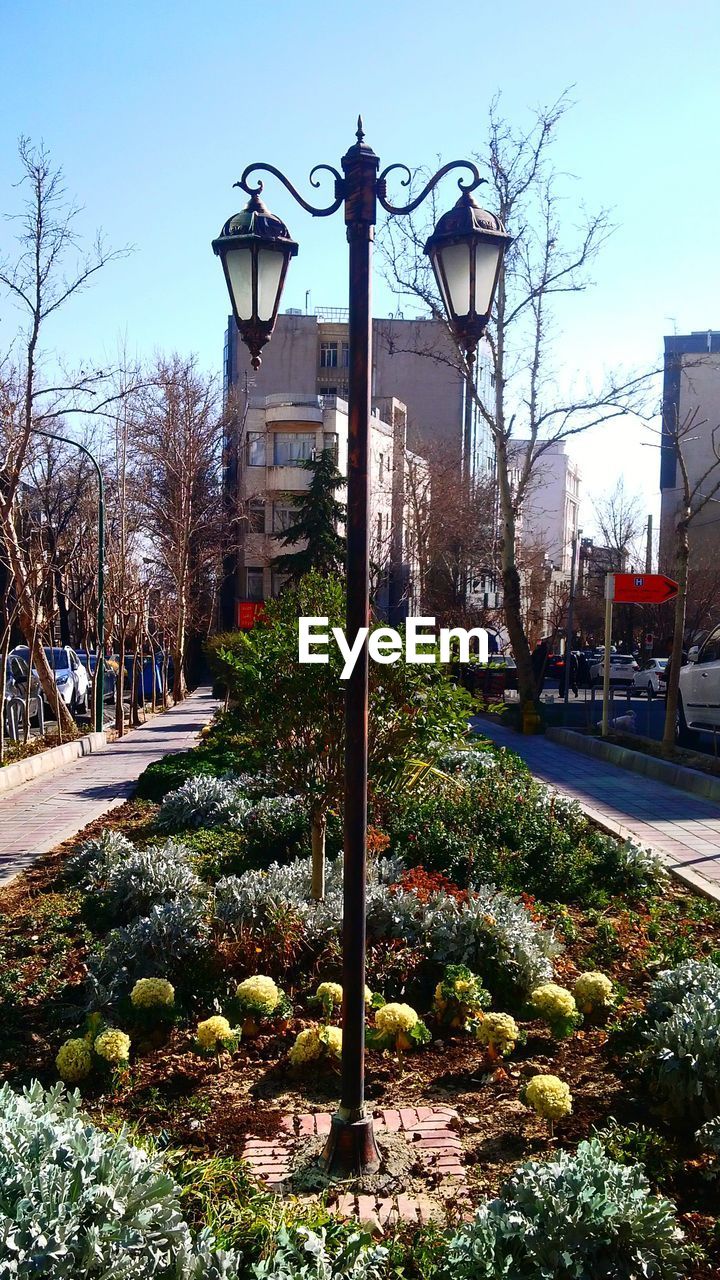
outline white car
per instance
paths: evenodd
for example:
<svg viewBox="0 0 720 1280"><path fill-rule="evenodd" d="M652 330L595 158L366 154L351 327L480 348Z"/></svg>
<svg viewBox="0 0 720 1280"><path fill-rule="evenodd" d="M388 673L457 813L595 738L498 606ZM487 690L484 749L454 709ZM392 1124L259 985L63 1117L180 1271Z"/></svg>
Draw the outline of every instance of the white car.
<svg viewBox="0 0 720 1280"><path fill-rule="evenodd" d="M635 689L646 692L648 696L655 695L665 690L665 682L663 678L669 660L665 658L651 658L635 673L633 684Z"/></svg>
<svg viewBox="0 0 720 1280"><path fill-rule="evenodd" d="M716 627L705 640L695 656L691 650L689 663L681 668L679 675L678 723L678 736L680 741L691 741L695 730L720 730L720 627Z"/></svg>
<svg viewBox="0 0 720 1280"><path fill-rule="evenodd" d="M635 675L638 670L638 665L634 658L630 655L610 653L610 684L632 686L634 683ZM603 684L604 678L604 657L590 664L590 679L592 685L599 686Z"/></svg>
<svg viewBox="0 0 720 1280"><path fill-rule="evenodd" d="M73 715L87 712L89 703L89 695L91 684L87 670L82 664L74 650L68 646L44 648L45 655L53 672L59 696ZM12 652L11 656L18 656L27 663L29 659L29 651L27 646L17 646ZM49 716L54 716L54 707L48 706Z"/></svg>

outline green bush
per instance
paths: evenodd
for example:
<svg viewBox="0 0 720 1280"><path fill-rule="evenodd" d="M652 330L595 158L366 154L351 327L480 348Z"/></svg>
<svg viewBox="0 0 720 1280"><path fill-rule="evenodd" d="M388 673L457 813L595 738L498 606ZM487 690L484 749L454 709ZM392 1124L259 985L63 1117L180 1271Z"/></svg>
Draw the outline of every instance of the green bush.
<svg viewBox="0 0 720 1280"><path fill-rule="evenodd" d="M194 1238L181 1213L177 1188L157 1158L132 1145L123 1131L113 1136L96 1128L79 1112L80 1094L65 1095L60 1085L45 1092L37 1080L19 1095L6 1084L0 1090L0 1276L27 1280L79 1280L112 1276L119 1280L238 1280L239 1259L232 1253L216 1252L213 1237L205 1230Z"/></svg>
<svg viewBox="0 0 720 1280"><path fill-rule="evenodd" d="M528 892L547 901L569 901L582 905L613 892L639 897L657 888L663 874L658 858L631 842L617 840L594 829L576 804L558 796L529 776L527 769L509 754L472 751L445 753L438 758L439 767L457 775L460 786L380 796L378 819L391 838L390 850L409 865L419 865L444 874L463 887L490 881L514 892Z"/></svg>
<svg viewBox="0 0 720 1280"><path fill-rule="evenodd" d="M444 1280L498 1280L502 1276L518 1280L636 1280L641 1276L661 1280L675 1280L685 1273L685 1252L672 1203L652 1193L641 1167L621 1165L610 1159L596 1138L579 1144L576 1154L560 1153L557 1159L546 1163L531 1161L521 1166L505 1185L500 1198L480 1205L473 1221L454 1235L439 1271Z"/></svg>
<svg viewBox="0 0 720 1280"><path fill-rule="evenodd" d="M209 930L203 905L193 899L163 903L152 908L148 915L140 917L125 927L112 930L91 955L88 962L94 1001L99 1006L114 1003L127 994L139 977L165 977L189 995L195 994L202 963L208 959Z"/></svg>

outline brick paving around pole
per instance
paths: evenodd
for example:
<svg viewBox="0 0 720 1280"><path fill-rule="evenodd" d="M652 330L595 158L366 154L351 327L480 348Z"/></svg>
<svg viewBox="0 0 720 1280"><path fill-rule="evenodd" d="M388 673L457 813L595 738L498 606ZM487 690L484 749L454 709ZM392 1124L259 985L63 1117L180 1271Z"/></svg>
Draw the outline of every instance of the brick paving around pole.
<svg viewBox="0 0 720 1280"><path fill-rule="evenodd" d="M342 1216L357 1218L378 1234L398 1222L426 1223L432 1219L444 1220L443 1204L447 1205L453 1216L470 1216L471 1206L462 1159L462 1143L457 1131L458 1115L454 1108L420 1106L381 1110L374 1115L374 1130L380 1141L384 1133L403 1134L414 1148L428 1179L428 1195L393 1194L384 1195L344 1192L339 1195L335 1207ZM280 1195L291 1192L290 1176L293 1159L302 1152L303 1141L330 1133L331 1114L318 1112L283 1117L279 1134L269 1139L247 1138L242 1153L251 1173L266 1183L269 1189Z"/></svg>
<svg viewBox="0 0 720 1280"><path fill-rule="evenodd" d="M472 722L478 732L521 756L536 777L580 804L589 816L606 828L623 836L630 835L644 846L654 849L669 868L692 887L720 901L720 806L690 793L572 750L541 736L523 735L481 715Z"/></svg>
<svg viewBox="0 0 720 1280"><path fill-rule="evenodd" d="M167 754L185 750L197 743L199 733L218 705L209 688L201 687L176 706L149 719L145 725L127 732L125 736L96 753L81 758L51 773L24 784L0 798L0 885L6 884L38 858L72 837L90 823L124 802L131 796L137 779L147 766Z"/></svg>

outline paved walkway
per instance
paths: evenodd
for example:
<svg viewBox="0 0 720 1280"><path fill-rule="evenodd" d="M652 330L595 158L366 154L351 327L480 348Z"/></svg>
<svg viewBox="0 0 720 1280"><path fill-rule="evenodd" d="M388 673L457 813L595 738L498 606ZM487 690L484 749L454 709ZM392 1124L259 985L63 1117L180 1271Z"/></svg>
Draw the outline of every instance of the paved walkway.
<svg viewBox="0 0 720 1280"><path fill-rule="evenodd" d="M720 900L720 807L690 793L574 751L540 736L524 736L484 717L476 717L474 724L478 731L521 756L535 776L580 803L587 813L602 825L623 836L632 835L644 846L653 847L682 880Z"/></svg>
<svg viewBox="0 0 720 1280"><path fill-rule="evenodd" d="M123 803L132 793L136 780L149 764L167 754L185 750L195 744L200 730L210 718L217 705L208 687L195 690L189 698L103 749L23 785L0 798L0 884L5 884L39 857L73 836L91 822Z"/></svg>

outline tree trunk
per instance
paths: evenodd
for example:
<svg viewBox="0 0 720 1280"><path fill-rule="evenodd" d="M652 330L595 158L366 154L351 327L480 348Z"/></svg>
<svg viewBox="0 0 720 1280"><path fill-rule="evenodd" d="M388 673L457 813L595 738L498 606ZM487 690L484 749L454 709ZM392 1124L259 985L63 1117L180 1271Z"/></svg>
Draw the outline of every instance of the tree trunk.
<svg viewBox="0 0 720 1280"><path fill-rule="evenodd" d="M124 698L125 676L125 636L124 631L120 633L119 648L119 668L116 683L116 706L115 725L118 736L122 737L124 733Z"/></svg>
<svg viewBox="0 0 720 1280"><path fill-rule="evenodd" d="M503 611L517 669L518 688L521 705L536 702L537 693L529 646L523 623L520 577L515 558L516 536L515 517L509 475L509 463L506 440L496 441L498 481L500 508L503 525L501 543L501 566L503 589Z"/></svg>
<svg viewBox="0 0 720 1280"><path fill-rule="evenodd" d="M662 744L664 750L671 750L675 744L675 738L678 706L679 678L681 665L687 603L688 569L690 549L689 545L688 518L689 514L686 510L685 518L678 522L676 529L676 576L678 584L678 593L675 601L673 642L670 659L670 671L667 683L665 721Z"/></svg>
<svg viewBox="0 0 720 1280"><path fill-rule="evenodd" d="M186 606L183 592L180 598L176 634L175 651L173 655L174 667L173 698L175 704L181 701L186 697L186 688L184 670L186 634Z"/></svg>
<svg viewBox="0 0 720 1280"><path fill-rule="evenodd" d="M325 809L317 805L313 805L311 812L312 881L311 888L312 900L319 901L325 897L325 849L327 820Z"/></svg>

